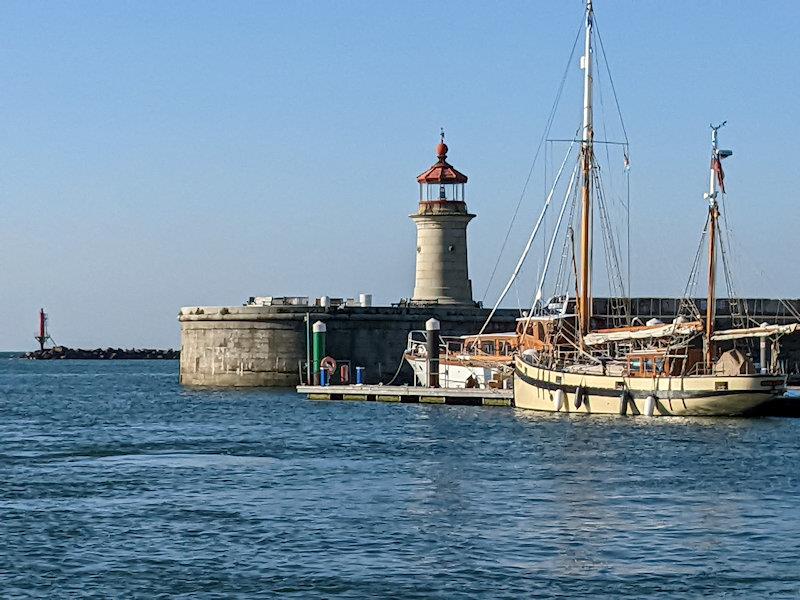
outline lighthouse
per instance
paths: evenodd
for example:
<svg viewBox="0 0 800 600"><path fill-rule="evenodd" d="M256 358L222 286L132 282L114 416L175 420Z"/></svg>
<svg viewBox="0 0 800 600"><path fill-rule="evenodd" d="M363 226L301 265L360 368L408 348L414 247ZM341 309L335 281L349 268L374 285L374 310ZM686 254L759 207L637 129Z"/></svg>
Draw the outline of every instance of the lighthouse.
<svg viewBox="0 0 800 600"><path fill-rule="evenodd" d="M447 162L448 147L444 141L444 131L436 148L437 162L417 178L419 185L419 200L418 211L410 216L417 228L416 267L415 286L412 300L416 303L429 303L474 306L471 283L468 272L467 238L466 232L467 225L476 216L469 213L465 202L465 188L468 178Z"/></svg>

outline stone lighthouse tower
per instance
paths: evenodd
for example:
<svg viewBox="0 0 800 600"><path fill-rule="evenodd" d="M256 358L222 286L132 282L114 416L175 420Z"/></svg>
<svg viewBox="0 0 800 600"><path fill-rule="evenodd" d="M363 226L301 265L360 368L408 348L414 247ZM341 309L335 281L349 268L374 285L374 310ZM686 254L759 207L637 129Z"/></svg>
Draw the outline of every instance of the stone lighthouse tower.
<svg viewBox="0 0 800 600"><path fill-rule="evenodd" d="M446 161L448 149L442 131L441 140L436 149L438 161L418 177L420 193L418 211L410 216L417 226L416 275L413 302L473 306L472 288L468 273L467 239L466 232L468 222L476 216L468 212L465 202L464 189L468 178L453 167Z"/></svg>

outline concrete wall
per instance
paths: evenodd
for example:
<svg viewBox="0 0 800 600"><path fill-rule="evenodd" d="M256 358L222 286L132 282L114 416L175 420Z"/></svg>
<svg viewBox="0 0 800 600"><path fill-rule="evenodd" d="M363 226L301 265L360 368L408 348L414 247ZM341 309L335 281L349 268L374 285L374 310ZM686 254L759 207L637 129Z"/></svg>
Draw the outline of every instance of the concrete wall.
<svg viewBox="0 0 800 600"><path fill-rule="evenodd" d="M416 301L436 300L439 304L454 304L473 305L472 289L468 271L467 236L466 231L468 223L476 215L468 214L464 203L452 201L440 202L424 202L420 203L419 212L410 216L417 226L416 271L413 298Z"/></svg>
<svg viewBox="0 0 800 600"><path fill-rule="evenodd" d="M351 360L351 367L362 366L366 368L367 383L389 383L400 365L409 331L424 329L424 322L432 316L440 320L442 335L462 335L476 332L482 325L489 311L485 309L438 306L429 308L383 307L326 309L318 307L247 307L191 307L181 309L180 316L182 347L180 365L180 380L182 384L200 386L267 386L271 387L292 386L299 384L299 363L306 359L306 333L305 316L308 311L312 321L323 320L327 326L327 354L338 360ZM513 331L518 310L503 310L494 319L488 331ZM394 383L412 383L412 373L404 364Z"/></svg>

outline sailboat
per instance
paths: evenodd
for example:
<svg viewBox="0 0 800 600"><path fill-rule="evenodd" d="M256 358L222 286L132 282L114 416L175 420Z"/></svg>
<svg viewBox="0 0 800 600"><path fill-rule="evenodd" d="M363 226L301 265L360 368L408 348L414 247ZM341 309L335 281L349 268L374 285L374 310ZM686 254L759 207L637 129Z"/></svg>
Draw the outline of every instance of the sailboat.
<svg viewBox="0 0 800 600"><path fill-rule="evenodd" d="M439 336L439 374L438 383L441 387L452 388L487 388L510 389L513 376L513 357L517 350L518 337L515 331L510 332L474 334L459 336ZM416 380L421 385L427 385L430 362L427 359L427 331L414 330L408 334L404 360L412 369Z"/></svg>
<svg viewBox="0 0 800 600"><path fill-rule="evenodd" d="M628 318L611 329L593 329L592 268L593 246L593 204L599 192L593 120L593 38L594 16L592 0L586 2L581 67L583 71L583 116L580 138L573 141L580 145L579 157L569 184L579 205L578 250L572 242L571 264L575 283L573 299L567 295L518 319L518 353L514 359L514 401L517 408L554 412L662 416L740 416L786 392L786 375L780 372L778 357L780 337L798 331L798 324L778 325L741 322L737 328L715 331L715 318L718 259L725 249L721 244L721 197L725 193L722 163L732 152L718 148L718 133L722 125L712 127L710 183L704 197L708 204L707 226L708 288L704 316L692 299L682 305L686 310L671 323L652 321L640 325ZM757 366L751 351L758 341L761 357ZM700 250L691 277L697 279Z"/></svg>

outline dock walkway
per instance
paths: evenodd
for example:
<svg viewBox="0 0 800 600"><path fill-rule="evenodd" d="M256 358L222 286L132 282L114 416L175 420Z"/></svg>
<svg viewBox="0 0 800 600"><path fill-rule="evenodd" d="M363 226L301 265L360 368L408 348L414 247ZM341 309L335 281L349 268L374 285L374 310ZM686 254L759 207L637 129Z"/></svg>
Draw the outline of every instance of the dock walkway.
<svg viewBox="0 0 800 600"><path fill-rule="evenodd" d="M493 406L508 407L513 406L513 389L452 388L437 388L418 386L347 385L313 386L301 385L296 388L298 393L305 394L312 400L352 400L386 402L417 403L481 406Z"/></svg>

